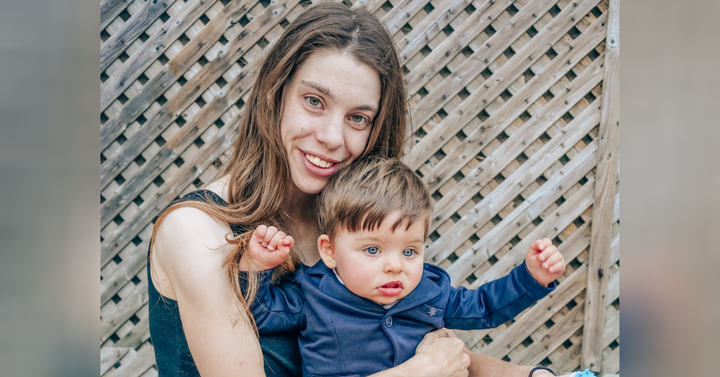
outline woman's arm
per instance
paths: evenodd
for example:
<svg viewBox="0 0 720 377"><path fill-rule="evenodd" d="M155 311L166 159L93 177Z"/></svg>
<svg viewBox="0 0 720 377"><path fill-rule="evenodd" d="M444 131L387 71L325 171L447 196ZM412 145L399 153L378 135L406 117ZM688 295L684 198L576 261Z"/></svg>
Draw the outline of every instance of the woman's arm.
<svg viewBox="0 0 720 377"><path fill-rule="evenodd" d="M471 363L468 369L470 377L528 377L530 372L535 367L529 366L516 365L499 359L494 357L472 352L465 348L465 352L470 356ZM536 370L531 377L552 377L555 375L545 370Z"/></svg>
<svg viewBox="0 0 720 377"><path fill-rule="evenodd" d="M157 281L160 293L173 292L178 304L183 327L191 353L202 377L241 375L246 376L264 376L263 357L259 344L244 308L239 308L229 280L222 266L223 261L232 248L225 243L225 236L231 233L229 226L194 208L180 208L170 213L161 224L156 235L152 256L153 268L163 271L157 277L165 276L169 281Z"/></svg>

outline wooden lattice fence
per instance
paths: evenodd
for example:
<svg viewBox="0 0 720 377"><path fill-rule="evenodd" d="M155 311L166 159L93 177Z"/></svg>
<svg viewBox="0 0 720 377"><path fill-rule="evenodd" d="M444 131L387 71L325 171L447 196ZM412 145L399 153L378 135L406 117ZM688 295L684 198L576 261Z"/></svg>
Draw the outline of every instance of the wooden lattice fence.
<svg viewBox="0 0 720 377"><path fill-rule="evenodd" d="M619 321L618 14L618 0L359 0L351 6L364 6L386 25L396 41L405 70L413 127L405 160L425 179L436 202L426 259L447 269L456 285L474 287L503 275L520 262L531 241L541 237L552 238L569 263L556 291L515 319L495 329L459 333L470 349L520 364L543 364L563 373L583 367L619 374ZM276 42L283 30L312 1L104 0L101 6L101 227L101 374L105 376L157 376L148 329L146 259L153 218L173 199L210 182L229 157L243 106L265 52Z"/></svg>

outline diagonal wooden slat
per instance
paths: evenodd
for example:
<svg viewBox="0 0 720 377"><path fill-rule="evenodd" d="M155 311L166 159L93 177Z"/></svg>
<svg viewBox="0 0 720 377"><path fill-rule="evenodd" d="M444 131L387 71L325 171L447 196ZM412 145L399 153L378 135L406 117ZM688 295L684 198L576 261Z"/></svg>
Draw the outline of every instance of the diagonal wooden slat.
<svg viewBox="0 0 720 377"><path fill-rule="evenodd" d="M190 0L183 8L181 12L173 16L165 22L165 27L151 36L144 42L144 46L133 53L119 69L113 73L101 87L100 106L102 112L135 80L158 58L167 50L173 42L177 39L204 13L211 7L213 3L205 0ZM112 138L105 138L109 140L115 140ZM151 86L153 81L149 81Z"/></svg>
<svg viewBox="0 0 720 377"><path fill-rule="evenodd" d="M129 4L132 3L132 0L106 0L101 3L100 10L100 29L102 30L106 28L122 11L126 9Z"/></svg>
<svg viewBox="0 0 720 377"><path fill-rule="evenodd" d="M123 29L116 32L102 44L100 54L100 70L103 71L146 29L164 12L174 3L174 0L166 0L164 1L147 1L141 11L136 12L124 25Z"/></svg>

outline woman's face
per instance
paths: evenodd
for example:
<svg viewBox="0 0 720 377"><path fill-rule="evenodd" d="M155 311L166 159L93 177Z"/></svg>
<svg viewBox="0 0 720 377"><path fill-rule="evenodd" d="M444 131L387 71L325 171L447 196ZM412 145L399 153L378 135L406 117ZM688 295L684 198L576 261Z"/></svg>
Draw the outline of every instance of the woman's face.
<svg viewBox="0 0 720 377"><path fill-rule="evenodd" d="M285 86L283 96L283 107L280 128L282 141L288 155L290 171L294 188L305 194L317 194L323 189L331 175L357 158L364 150L377 113L381 94L381 86L378 74L369 66L358 61L350 55L331 50L321 50L311 54L296 71L290 82Z"/></svg>

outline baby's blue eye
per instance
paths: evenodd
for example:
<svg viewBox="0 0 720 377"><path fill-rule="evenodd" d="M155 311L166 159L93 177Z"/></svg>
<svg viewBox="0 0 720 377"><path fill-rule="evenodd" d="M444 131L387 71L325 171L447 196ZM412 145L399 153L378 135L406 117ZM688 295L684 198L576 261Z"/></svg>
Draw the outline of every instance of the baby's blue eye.
<svg viewBox="0 0 720 377"><path fill-rule="evenodd" d="M365 250L368 254L373 255L375 255L379 253L379 249L375 246L371 246L365 249Z"/></svg>
<svg viewBox="0 0 720 377"><path fill-rule="evenodd" d="M411 249L406 249L403 251L403 255L406 257L411 257L415 254L415 250Z"/></svg>

